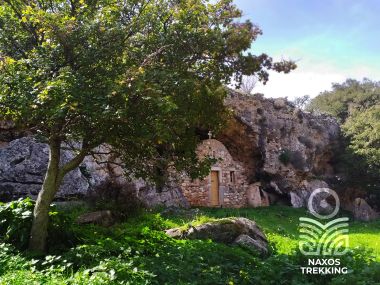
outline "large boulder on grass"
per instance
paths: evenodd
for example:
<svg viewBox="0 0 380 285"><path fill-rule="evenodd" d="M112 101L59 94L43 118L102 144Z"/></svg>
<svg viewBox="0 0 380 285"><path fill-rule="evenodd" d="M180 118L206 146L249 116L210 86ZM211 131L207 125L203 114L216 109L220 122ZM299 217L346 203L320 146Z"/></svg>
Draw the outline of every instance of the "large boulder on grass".
<svg viewBox="0 0 380 285"><path fill-rule="evenodd" d="M268 251L268 242L266 237L262 231L254 221L244 218L238 217L240 218L228 218L210 222L208 222L198 226L193 226L185 230L178 228L170 229L166 231L166 234L174 238L191 239L209 239L219 243L232 244L236 244L256 250L261 254L266 254Z"/></svg>

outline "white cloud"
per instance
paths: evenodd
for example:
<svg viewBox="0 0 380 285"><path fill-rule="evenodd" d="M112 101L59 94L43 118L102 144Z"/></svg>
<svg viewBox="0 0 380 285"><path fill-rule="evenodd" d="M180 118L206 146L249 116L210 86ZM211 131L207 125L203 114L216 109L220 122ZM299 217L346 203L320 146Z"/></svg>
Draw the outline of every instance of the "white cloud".
<svg viewBox="0 0 380 285"><path fill-rule="evenodd" d="M272 71L270 74L269 80L265 86L259 82L252 92L257 93L263 93L267 97L287 97L291 99L305 95L309 95L313 97L317 96L320 92L331 89L331 83L344 81L346 78L344 75L336 73L319 73L311 71L307 72L299 72L295 71L288 74L280 74Z"/></svg>
<svg viewBox="0 0 380 285"><path fill-rule="evenodd" d="M263 93L267 97L287 97L291 99L305 95L309 95L313 97L317 96L319 93L327 90L331 90L332 83L337 83L345 81L348 78L352 78L360 80L366 77L374 80L378 80L380 76L380 71L370 66L358 66L347 69L337 68L333 63L323 62L304 62L304 64L298 62L298 68L294 71L288 74L270 72L269 80L266 85L258 83L252 93Z"/></svg>

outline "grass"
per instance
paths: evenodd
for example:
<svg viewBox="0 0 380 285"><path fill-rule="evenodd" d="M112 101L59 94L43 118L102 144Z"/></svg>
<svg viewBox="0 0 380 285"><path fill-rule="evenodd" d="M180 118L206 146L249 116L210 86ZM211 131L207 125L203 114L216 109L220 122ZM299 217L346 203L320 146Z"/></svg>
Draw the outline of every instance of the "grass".
<svg viewBox="0 0 380 285"><path fill-rule="evenodd" d="M170 221L176 221L179 226L190 222L194 225L210 220L227 217L245 217L254 220L260 226L271 242L275 244L279 253L284 254L289 254L298 246L299 236L299 231L298 226L300 217L313 217L303 208L298 209L282 206L273 206L269 207L244 209L202 209L200 214L193 222L188 219L180 221L177 217L172 217ZM373 251L376 260L380 261L380 220L367 223L355 221L350 216L349 229L349 244L351 248L362 247ZM349 216L349 213L345 212L339 216Z"/></svg>
<svg viewBox="0 0 380 285"><path fill-rule="evenodd" d="M351 247L364 246L360 249L355 249L341 259L354 273L338 276L308 276L300 274L300 266L306 258L297 252L298 236L298 218L308 214L302 209L294 209L287 207L272 206L266 208L244 209L200 209L196 211L171 213L163 215L156 211L146 211L110 228L104 228L92 225L78 226L65 220L65 229L59 228L57 220L55 230L65 230L65 237L72 238L73 242L60 243L50 239L50 251L48 256L44 257L31 256L9 244L2 243L0 238L0 284L152 284L266 284L301 284L305 285L310 284L380 284L380 263L371 261L369 249L379 261L379 249L378 240L380 239L379 222L365 223L353 222L350 226ZM233 216L245 217L256 221L266 234L271 244L271 255L264 259L243 248L215 243L208 240L175 240L166 236L163 230L174 227L186 227ZM72 221L82 210L71 209L69 217Z"/></svg>

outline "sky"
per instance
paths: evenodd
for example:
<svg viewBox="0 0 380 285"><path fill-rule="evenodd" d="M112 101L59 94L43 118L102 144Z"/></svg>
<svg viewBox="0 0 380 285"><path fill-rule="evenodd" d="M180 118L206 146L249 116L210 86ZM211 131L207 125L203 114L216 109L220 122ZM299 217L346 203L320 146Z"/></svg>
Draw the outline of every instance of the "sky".
<svg viewBox="0 0 380 285"><path fill-rule="evenodd" d="M289 74L270 73L269 82L265 85L257 84L253 92L263 93L267 97L287 97L291 99L308 94L313 97L326 90L330 90L332 83L342 82L347 78L361 79L365 77L374 80L380 80L380 0L234 0L235 4L243 11L243 19L249 19L263 30L263 34L252 45L251 52L255 54L267 53L276 60L283 59L291 59L296 61L298 68Z"/></svg>

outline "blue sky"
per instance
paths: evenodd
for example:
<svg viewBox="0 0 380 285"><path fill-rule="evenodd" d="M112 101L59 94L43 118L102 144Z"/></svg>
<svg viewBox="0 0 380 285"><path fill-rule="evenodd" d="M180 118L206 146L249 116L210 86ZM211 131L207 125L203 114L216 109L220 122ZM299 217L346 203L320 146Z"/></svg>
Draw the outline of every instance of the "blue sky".
<svg viewBox="0 0 380 285"><path fill-rule="evenodd" d="M263 34L252 46L252 51L256 54L264 52L277 59L290 58L297 61L298 69L289 75L271 74L270 80L266 86L258 84L254 92L262 92L268 97L282 97L287 96L291 98L308 94L315 97L319 92L330 89L332 82L340 82L349 77L360 79L367 77L374 80L380 80L380 0L234 0L235 4L243 11L244 17L249 19L263 29Z"/></svg>

